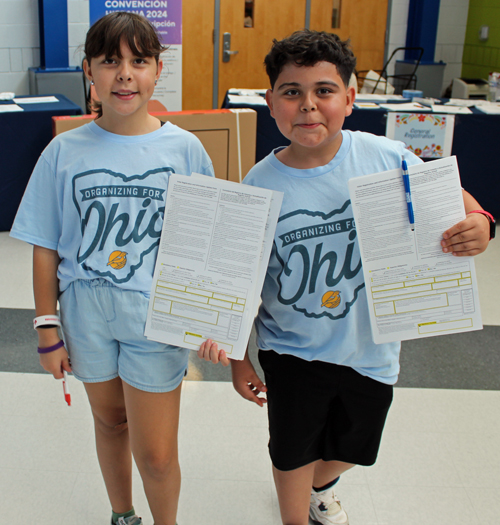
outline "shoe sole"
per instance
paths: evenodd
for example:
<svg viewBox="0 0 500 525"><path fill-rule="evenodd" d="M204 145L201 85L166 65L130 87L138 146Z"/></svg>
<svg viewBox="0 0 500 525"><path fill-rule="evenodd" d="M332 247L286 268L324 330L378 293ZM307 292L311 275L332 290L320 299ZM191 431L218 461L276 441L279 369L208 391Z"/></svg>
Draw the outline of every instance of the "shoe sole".
<svg viewBox="0 0 500 525"><path fill-rule="evenodd" d="M309 520L315 525L323 525L322 523L316 520L310 515L309 516ZM341 524L344 525L349 525L349 518L345 523Z"/></svg>

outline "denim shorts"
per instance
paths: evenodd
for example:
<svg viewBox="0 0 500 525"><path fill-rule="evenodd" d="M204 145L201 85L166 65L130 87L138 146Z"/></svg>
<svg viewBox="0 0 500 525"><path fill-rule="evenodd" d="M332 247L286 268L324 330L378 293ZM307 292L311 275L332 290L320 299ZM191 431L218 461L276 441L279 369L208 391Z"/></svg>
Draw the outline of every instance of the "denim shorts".
<svg viewBox="0 0 500 525"><path fill-rule="evenodd" d="M73 373L76 378L86 383L104 382L118 377L135 388L145 391L158 393L172 391L181 383L187 368L190 350L148 340L144 334L149 299L143 292L121 289L104 279L99 278L91 280L79 280L72 282L59 298L62 325L65 343L70 356Z"/></svg>

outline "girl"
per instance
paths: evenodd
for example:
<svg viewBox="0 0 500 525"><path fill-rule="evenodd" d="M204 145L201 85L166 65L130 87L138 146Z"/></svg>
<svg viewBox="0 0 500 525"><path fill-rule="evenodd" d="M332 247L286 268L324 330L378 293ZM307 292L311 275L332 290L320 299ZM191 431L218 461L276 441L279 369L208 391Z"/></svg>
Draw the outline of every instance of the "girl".
<svg viewBox="0 0 500 525"><path fill-rule="evenodd" d="M133 510L131 487L132 454L141 474L147 499L156 525L175 525L180 483L177 441L181 384L188 362L188 350L150 341L143 336L153 271L163 220L165 196L170 173L214 175L211 161L197 138L169 123L162 126L158 119L148 114L147 105L162 69L160 53L164 50L153 27L143 17L118 11L103 17L90 28L86 38L84 70L100 101L97 119L89 124L57 136L43 152L35 168L10 234L34 245L34 288L40 359L43 368L59 379L69 370L85 384L94 419L97 453L112 509L112 524L137 525L143 523ZM61 320L56 315L57 300L60 304ZM57 333L62 324L64 343Z"/></svg>

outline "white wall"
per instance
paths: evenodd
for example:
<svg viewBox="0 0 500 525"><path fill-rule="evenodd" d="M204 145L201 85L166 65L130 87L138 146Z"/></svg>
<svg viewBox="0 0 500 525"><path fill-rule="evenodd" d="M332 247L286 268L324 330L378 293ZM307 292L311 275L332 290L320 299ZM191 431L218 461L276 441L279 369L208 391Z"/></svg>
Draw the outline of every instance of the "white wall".
<svg viewBox="0 0 500 525"><path fill-rule="evenodd" d="M40 66L40 59L38 25L38 0L0 0L0 92L12 91L19 95L29 94L28 68ZM447 64L444 75L443 90L448 86L454 77L460 76L469 2L469 0L441 0L436 47L435 61L443 60ZM81 45L83 44L89 25L89 0L68 0L69 44L69 63L72 67L81 65L82 57ZM396 47L405 46L409 0L392 0L392 8L388 39L387 58Z"/></svg>
<svg viewBox="0 0 500 525"><path fill-rule="evenodd" d="M442 61L446 63L443 82L442 92L451 84L453 78L461 76L462 64L462 60L465 38L469 6L469 0L441 0L436 44L435 61Z"/></svg>
<svg viewBox="0 0 500 525"><path fill-rule="evenodd" d="M38 0L0 0L0 92L9 91L19 94L28 94L29 90L27 71L29 67L38 66L40 58L39 47L38 14Z"/></svg>
<svg viewBox="0 0 500 525"><path fill-rule="evenodd" d="M83 58L83 51L82 47L84 43L86 34L89 28L89 0L68 0L68 33L69 55L69 66L81 66Z"/></svg>
<svg viewBox="0 0 500 525"><path fill-rule="evenodd" d="M28 68L40 66L39 30L38 25L38 0L0 0L0 92L13 92L17 95L29 95L29 85ZM78 47L83 44L86 32L89 26L89 5L88 0L68 0L69 65L74 66L81 65L82 54Z"/></svg>
<svg viewBox="0 0 500 525"><path fill-rule="evenodd" d="M386 53L386 59L388 59L394 50L399 47L404 47L406 44L406 36L408 13L410 0L392 0L392 7L387 46ZM395 58L398 60L404 59L404 52L398 52ZM394 61L388 71L388 75L393 75L395 62Z"/></svg>
<svg viewBox="0 0 500 525"><path fill-rule="evenodd" d="M435 53L434 59L436 62L443 61L446 65L442 88L443 93L454 77L461 77L462 61L469 5L469 0L440 0L440 6ZM409 0L393 0L387 50L387 59L394 49L406 45L406 32L409 4ZM397 55L396 59L403 59L403 53ZM394 74L393 67L388 74Z"/></svg>

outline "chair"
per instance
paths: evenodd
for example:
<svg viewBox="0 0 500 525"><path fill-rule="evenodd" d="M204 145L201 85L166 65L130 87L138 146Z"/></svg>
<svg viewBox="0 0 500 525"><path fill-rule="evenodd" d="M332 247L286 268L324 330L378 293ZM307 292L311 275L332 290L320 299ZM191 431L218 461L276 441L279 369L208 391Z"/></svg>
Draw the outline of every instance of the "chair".
<svg viewBox="0 0 500 525"><path fill-rule="evenodd" d="M368 73L374 71L379 75L377 79L370 82L371 93L382 92L387 94L389 89L388 86L393 85L395 94L401 94L404 89L415 89L417 81L416 72L424 52L423 47L399 47L394 50L385 64L382 70L362 70L357 72L358 81L362 86ZM395 56L399 51L408 52L413 52L414 60L414 66L412 71L408 73L402 74L387 75L388 70L395 60ZM365 89L364 92L370 91Z"/></svg>

